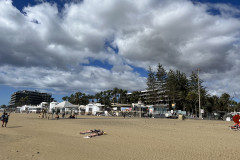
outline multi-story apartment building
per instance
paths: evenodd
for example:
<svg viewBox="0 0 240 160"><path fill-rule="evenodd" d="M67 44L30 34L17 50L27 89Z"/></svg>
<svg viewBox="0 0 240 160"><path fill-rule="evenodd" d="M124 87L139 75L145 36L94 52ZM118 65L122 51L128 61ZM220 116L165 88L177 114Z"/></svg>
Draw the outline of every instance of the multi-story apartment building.
<svg viewBox="0 0 240 160"><path fill-rule="evenodd" d="M145 90L143 91L141 91L140 95L140 99L143 103L144 101L144 104L149 104L157 106L165 107L169 107L169 99L168 95L164 94L162 94L164 93L158 90L154 92L156 93L154 94L150 93L153 91Z"/></svg>
<svg viewBox="0 0 240 160"><path fill-rule="evenodd" d="M27 104L34 105L38 105L42 102L46 102L49 103L53 101L52 95L48 93L41 93L37 91L30 91L25 90L21 91L18 91L12 94L11 96L10 105L15 106L21 103L20 100L22 98L26 98Z"/></svg>

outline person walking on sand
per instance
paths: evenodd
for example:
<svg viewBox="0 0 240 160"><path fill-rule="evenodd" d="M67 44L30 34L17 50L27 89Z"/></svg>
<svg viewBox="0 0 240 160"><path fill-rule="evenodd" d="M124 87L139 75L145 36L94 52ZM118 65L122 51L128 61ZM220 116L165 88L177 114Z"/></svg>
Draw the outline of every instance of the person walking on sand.
<svg viewBox="0 0 240 160"><path fill-rule="evenodd" d="M126 117L126 113L124 111L123 115L124 119Z"/></svg>
<svg viewBox="0 0 240 160"><path fill-rule="evenodd" d="M1 116L2 123L2 127L5 127L3 126L7 127L7 126L9 115L6 113Z"/></svg>
<svg viewBox="0 0 240 160"><path fill-rule="evenodd" d="M62 113L62 118L66 117L65 116L65 112Z"/></svg>

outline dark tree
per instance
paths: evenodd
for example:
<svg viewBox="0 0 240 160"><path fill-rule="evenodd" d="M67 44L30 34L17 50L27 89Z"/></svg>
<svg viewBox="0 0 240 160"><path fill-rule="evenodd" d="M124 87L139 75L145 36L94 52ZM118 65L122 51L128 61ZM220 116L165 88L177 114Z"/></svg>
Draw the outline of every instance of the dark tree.
<svg viewBox="0 0 240 160"><path fill-rule="evenodd" d="M147 97L148 101L147 103L154 104L156 102L157 96L157 89L156 82L157 82L156 78L155 73L149 65L148 75L147 82L148 98Z"/></svg>

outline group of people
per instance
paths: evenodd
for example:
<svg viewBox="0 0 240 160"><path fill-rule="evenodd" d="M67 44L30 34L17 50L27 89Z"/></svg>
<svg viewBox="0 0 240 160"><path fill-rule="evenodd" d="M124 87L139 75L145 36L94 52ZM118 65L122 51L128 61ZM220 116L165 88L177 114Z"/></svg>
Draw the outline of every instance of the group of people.
<svg viewBox="0 0 240 160"><path fill-rule="evenodd" d="M4 112L2 116L1 115L2 127L7 127L7 125L10 114L9 114L5 112Z"/></svg>
<svg viewBox="0 0 240 160"><path fill-rule="evenodd" d="M55 112L46 112L46 110L44 110L39 114L39 118L44 119L42 118L47 118L49 120L51 115L52 119L54 119L54 118L58 120L59 118L60 120L60 113L58 112L53 113ZM77 118L73 112L72 114L71 114L66 118L73 119ZM65 117L66 116L68 115L68 111L67 113L63 112L62 115L63 120ZM54 116L55 113L55 118Z"/></svg>

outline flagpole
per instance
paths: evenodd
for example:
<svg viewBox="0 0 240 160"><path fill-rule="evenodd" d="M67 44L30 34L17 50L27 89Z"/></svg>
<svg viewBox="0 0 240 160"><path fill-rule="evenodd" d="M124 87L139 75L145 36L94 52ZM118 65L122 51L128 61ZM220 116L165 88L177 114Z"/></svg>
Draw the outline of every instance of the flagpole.
<svg viewBox="0 0 240 160"><path fill-rule="evenodd" d="M198 73L198 88L199 102L199 119L202 119L201 107L201 103L200 92L200 88L199 75L199 71L200 69L199 68L197 69Z"/></svg>

